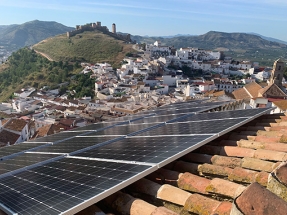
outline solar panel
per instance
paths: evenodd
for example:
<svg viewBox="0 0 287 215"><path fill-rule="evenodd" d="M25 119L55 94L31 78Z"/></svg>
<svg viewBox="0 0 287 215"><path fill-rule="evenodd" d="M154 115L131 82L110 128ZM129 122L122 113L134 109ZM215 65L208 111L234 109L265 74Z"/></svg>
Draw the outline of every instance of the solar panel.
<svg viewBox="0 0 287 215"><path fill-rule="evenodd" d="M93 136L102 135L100 136L107 135L125 135L130 134L136 132L138 132L142 130L149 129L153 128L153 126L160 126L160 124L158 123L150 123L146 124L136 124L120 125L110 128L106 129L96 132L90 133L84 136Z"/></svg>
<svg viewBox="0 0 287 215"><path fill-rule="evenodd" d="M5 178L0 178L0 202L5 202L5 207L11 211L20 214L48 214L73 213L72 209L76 206L88 204L90 200L94 202L119 190L124 186L126 181L130 180L135 181L155 170L153 166L141 165L101 161L76 159L70 158L65 158L57 161L12 175Z"/></svg>
<svg viewBox="0 0 287 215"><path fill-rule="evenodd" d="M155 111L156 115L162 115L175 114L186 113L199 112L205 110L205 109L201 107L197 107L191 108L185 107L187 108L175 109L167 110Z"/></svg>
<svg viewBox="0 0 287 215"><path fill-rule="evenodd" d="M76 154L75 156L89 157L94 158L109 159L141 162L156 163L158 164L170 158L175 155L180 153L190 148L198 147L202 141L206 140L212 137L214 135L197 135L193 136L158 136L140 137L126 138L112 143L99 148L97 148Z"/></svg>
<svg viewBox="0 0 287 215"><path fill-rule="evenodd" d="M12 155L14 155L18 153L24 153L22 152L30 150L32 149L41 147L45 145L45 143L36 143L24 142L20 144L10 145L12 146L1 147L0 150L0 160L1 160L6 157Z"/></svg>
<svg viewBox="0 0 287 215"><path fill-rule="evenodd" d="M46 162L52 160L57 157L59 157L59 155L51 154L34 154L25 153L0 161L0 178L2 174L8 173L12 171L18 170L24 168L26 168L32 165L41 163L42 162Z"/></svg>
<svg viewBox="0 0 287 215"><path fill-rule="evenodd" d="M35 140L34 143L41 142L53 142L53 145L47 144L37 149L31 149L27 152L22 151L22 154L13 154L0 162L0 207L6 212L12 214L73 214L97 202L152 172L225 133L271 110L272 109L264 109L233 111L210 113L193 113L206 110L202 107L192 107L188 108L176 106L178 108L158 110L152 112L155 116L132 117L127 121L93 124L75 131L64 132ZM212 104L206 108L213 108Z"/></svg>
<svg viewBox="0 0 287 215"><path fill-rule="evenodd" d="M103 124L105 123L94 123L96 124L91 124L86 126L80 127L70 130L71 131L83 131L83 132L92 130L96 130L101 129L105 127L115 126L113 125L116 123Z"/></svg>
<svg viewBox="0 0 287 215"><path fill-rule="evenodd" d="M191 122L177 123L173 123L167 124L164 126L160 127L150 130L136 134L138 136L146 136L167 135L179 135L200 134L215 134L242 122L248 118L243 118L238 119L233 119L215 120L203 121L199 121L195 123Z"/></svg>
<svg viewBox="0 0 287 215"><path fill-rule="evenodd" d="M187 116L183 118L179 118L169 121L172 122L178 122L195 121L210 120L221 119L240 118L245 117L243 118L255 116L258 114L262 113L262 111L267 110L268 110L268 108L264 108L262 109L250 109L242 110L226 111L220 112L202 113L194 114Z"/></svg>
<svg viewBox="0 0 287 215"><path fill-rule="evenodd" d="M172 103L161 106L157 108L156 109L156 110L167 109L171 109L177 107L184 107L188 106L193 107L199 106L198 105L206 102L207 100L208 99L204 99L202 100L193 100L181 102ZM218 102L213 102L213 104L215 104Z"/></svg>
<svg viewBox="0 0 287 215"><path fill-rule="evenodd" d="M161 115L159 116L157 115L149 117L142 118L138 120L131 122L132 124L149 123L154 123L158 122L158 123L162 122L166 122L174 119L178 119L182 117L190 115L190 113L181 113L177 114Z"/></svg>
<svg viewBox="0 0 287 215"><path fill-rule="evenodd" d="M105 143L107 141L113 140L113 139L117 140L118 138L119 137L111 136L97 136L97 137L90 138L92 137L77 137L52 145L48 145L47 147L43 147L36 150L33 150L33 152L42 152L61 153L65 153L65 154L74 152L88 147L95 146L101 143Z"/></svg>
<svg viewBox="0 0 287 215"><path fill-rule="evenodd" d="M208 107L212 108L216 106L221 106L228 103L229 102L206 102L202 101L198 102L199 101L194 101L192 102L185 102L177 103L166 105L165 105L154 110L152 111L164 110L164 109L168 110L177 109L187 108L204 107Z"/></svg>
<svg viewBox="0 0 287 215"><path fill-rule="evenodd" d="M63 132L52 135L51 135L44 137L31 140L28 142L42 142L46 143L51 142L63 141L63 140L71 138L78 135L86 133L86 131L81 133L75 132Z"/></svg>
<svg viewBox="0 0 287 215"><path fill-rule="evenodd" d="M116 122L116 123L118 122L131 121L143 118L144 117L151 116L155 114L153 113L152 113L145 111L146 112L141 112L133 115L127 116L116 118L111 119L107 121L102 122L105 123L112 123Z"/></svg>

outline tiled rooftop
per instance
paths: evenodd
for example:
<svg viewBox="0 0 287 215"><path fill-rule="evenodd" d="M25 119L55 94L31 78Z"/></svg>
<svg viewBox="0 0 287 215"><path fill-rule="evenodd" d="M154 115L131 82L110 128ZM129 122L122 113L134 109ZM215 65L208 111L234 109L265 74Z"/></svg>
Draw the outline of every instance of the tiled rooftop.
<svg viewBox="0 0 287 215"><path fill-rule="evenodd" d="M6 130L0 130L0 144L1 146L5 144L5 146L8 142L12 145L13 144L19 139L20 135L14 133Z"/></svg>
<svg viewBox="0 0 287 215"><path fill-rule="evenodd" d="M281 114L262 116L197 149L174 162L138 181L123 190L112 195L78 214L93 214L100 211L104 214L108 214L159 215L188 214L215 215L260 214L273 215L275 209L277 214L282 215L287 213L287 162L287 116Z"/></svg>
<svg viewBox="0 0 287 215"><path fill-rule="evenodd" d="M32 138L33 139L34 139L38 138L43 137L57 133L58 133L66 129L68 127L60 124L49 124L47 125L46 125L42 127L41 127L37 130Z"/></svg>
<svg viewBox="0 0 287 215"><path fill-rule="evenodd" d="M12 130L19 132L21 132L26 125L28 123L24 120L20 119L13 119L13 118L9 120L4 126L4 128Z"/></svg>

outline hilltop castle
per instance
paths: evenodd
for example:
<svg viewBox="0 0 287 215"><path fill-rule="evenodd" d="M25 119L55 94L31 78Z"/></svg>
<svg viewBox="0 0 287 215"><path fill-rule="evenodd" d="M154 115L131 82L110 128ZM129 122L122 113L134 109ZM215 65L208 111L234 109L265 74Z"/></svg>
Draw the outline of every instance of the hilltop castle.
<svg viewBox="0 0 287 215"><path fill-rule="evenodd" d="M122 40L126 42L132 42L130 35L130 34L125 35L117 34L116 31L116 25L114 22L112 25L112 32L110 32L108 28L106 26L102 26L100 21L95 23L92 23L84 25L76 25L76 30L75 30L68 32L67 33L67 37L69 38L74 36L85 31L91 31L98 30L115 38L118 39Z"/></svg>

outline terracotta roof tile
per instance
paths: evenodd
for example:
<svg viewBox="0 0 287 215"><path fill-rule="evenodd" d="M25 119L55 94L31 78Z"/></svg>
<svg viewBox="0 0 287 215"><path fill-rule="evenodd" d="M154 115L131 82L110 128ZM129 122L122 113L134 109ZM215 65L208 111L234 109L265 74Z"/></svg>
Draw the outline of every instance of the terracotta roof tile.
<svg viewBox="0 0 287 215"><path fill-rule="evenodd" d="M269 161L265 161L258 159L254 158L250 158L246 157L242 159L242 167L248 169L260 171L272 172L276 167L277 164Z"/></svg>
<svg viewBox="0 0 287 215"><path fill-rule="evenodd" d="M229 202L221 202L220 204L213 213L213 214L224 215L230 215L231 207L232 209L232 204Z"/></svg>
<svg viewBox="0 0 287 215"><path fill-rule="evenodd" d="M71 119L65 119L61 118L59 123L65 126L69 127L73 127L73 126L75 122L75 120Z"/></svg>
<svg viewBox="0 0 287 215"><path fill-rule="evenodd" d="M287 163L285 162L284 162L275 169L272 173L268 179L268 182L267 189L271 191L284 200L287 201L287 194L286 196L287 190Z"/></svg>
<svg viewBox="0 0 287 215"><path fill-rule="evenodd" d="M278 161L283 161L287 160L287 154L284 152L280 152L268 150L261 149L257 149L254 154L254 158L263 159L261 160Z"/></svg>
<svg viewBox="0 0 287 215"><path fill-rule="evenodd" d="M251 93L252 98L257 97L258 95L258 91L263 88L258 84L256 82L252 82L250 83L244 86L246 87L244 87L249 93L250 95Z"/></svg>
<svg viewBox="0 0 287 215"><path fill-rule="evenodd" d="M4 126L4 128L12 130L19 132L21 132L27 124L28 123L24 120L18 119L10 119Z"/></svg>
<svg viewBox="0 0 287 215"><path fill-rule="evenodd" d="M167 184L165 184L161 186L157 193L157 198L163 200L174 203L175 204L184 206L187 200L192 194L181 189Z"/></svg>
<svg viewBox="0 0 287 215"><path fill-rule="evenodd" d="M244 88L239 88L241 89L238 89L232 92L232 96L233 95L235 99L250 99L251 97L248 93Z"/></svg>
<svg viewBox="0 0 287 215"><path fill-rule="evenodd" d="M234 168L240 166L241 166L241 164L242 160L240 158L230 157L215 155L213 156L212 156L211 160L212 164L222 166L231 167L229 168Z"/></svg>
<svg viewBox="0 0 287 215"><path fill-rule="evenodd" d="M252 170L246 169L239 167L235 167L228 176L228 179L232 181L247 183L257 182L265 186L267 185L268 175L270 175L266 172L259 172Z"/></svg>
<svg viewBox="0 0 287 215"><path fill-rule="evenodd" d="M210 180L190 173L186 172L179 178L178 183L178 187L184 190L204 194L208 194L206 190L206 187L210 184Z"/></svg>
<svg viewBox="0 0 287 215"><path fill-rule="evenodd" d="M6 145L9 141L10 145L15 144L15 142L19 139L20 135L14 133L6 130L2 130L1 132L0 130L0 143L2 143Z"/></svg>
<svg viewBox="0 0 287 215"><path fill-rule="evenodd" d="M278 166L278 168L274 170L274 173L278 180L282 183L287 186L287 163L285 162L283 163L281 164L283 165Z"/></svg>
<svg viewBox="0 0 287 215"><path fill-rule="evenodd" d="M118 192L114 194L105 199L106 202L113 208L118 209L116 210L122 214L139 214L139 213L135 211L139 211L143 213L144 215L147 214L151 214L156 208L157 207L146 202L135 198L128 194L122 192Z"/></svg>
<svg viewBox="0 0 287 215"><path fill-rule="evenodd" d="M201 165L200 165L198 169L200 173L207 175L208 174L220 176L228 176L230 173L231 175L232 169L228 167L214 165L208 164L203 164Z"/></svg>
<svg viewBox="0 0 287 215"><path fill-rule="evenodd" d="M233 205L237 210L241 212L240 214L263 214L270 215L275 213L274 209L275 210L277 215L285 215L287 210L287 202L286 202L281 198L277 196L273 193L266 189L262 186L256 183L253 183L243 192L241 196L240 196L235 200L236 204Z"/></svg>
<svg viewBox="0 0 287 215"><path fill-rule="evenodd" d="M10 120L8 119L4 119L0 122L2 122L2 126L3 126Z"/></svg>
<svg viewBox="0 0 287 215"><path fill-rule="evenodd" d="M265 136L259 135L261 136L248 136L248 140L260 142L269 143L276 143L280 141L280 137L271 137Z"/></svg>
<svg viewBox="0 0 287 215"><path fill-rule="evenodd" d="M281 100L279 101L274 101L273 104L283 111L286 111L287 109L287 100Z"/></svg>
<svg viewBox="0 0 287 215"><path fill-rule="evenodd" d="M172 211L164 207L158 207L150 214L153 215L177 215L178 213ZM139 213L141 214L140 210Z"/></svg>
<svg viewBox="0 0 287 215"><path fill-rule="evenodd" d="M190 212L197 214L214 214L214 213L216 210L221 204L221 202L198 194L194 194L190 196L190 197L187 201L184 207ZM231 210L231 203L229 203L230 206L229 206Z"/></svg>
<svg viewBox="0 0 287 215"><path fill-rule="evenodd" d="M274 92L276 93L275 97L281 97L279 98L283 97L283 98L287 96L277 85L273 83L273 84L267 86L262 89L259 90L259 95L262 96L267 97L271 96L272 97L274 96Z"/></svg>
<svg viewBox="0 0 287 215"><path fill-rule="evenodd" d="M287 152L287 144L283 143L269 143L253 141L244 140L240 140L239 142L238 140L238 146L240 147L256 149L265 149L275 151Z"/></svg>
<svg viewBox="0 0 287 215"><path fill-rule="evenodd" d="M232 182L223 179L217 178L213 178L215 179L212 179L210 184L206 187L206 191L207 191L210 193L214 193L228 197L232 198L236 198L238 196L244 191L246 187L242 185Z"/></svg>
<svg viewBox="0 0 287 215"><path fill-rule="evenodd" d="M43 137L47 136L50 129L52 125L53 124L48 124L50 125L46 125L44 126L39 128L37 132L37 137Z"/></svg>

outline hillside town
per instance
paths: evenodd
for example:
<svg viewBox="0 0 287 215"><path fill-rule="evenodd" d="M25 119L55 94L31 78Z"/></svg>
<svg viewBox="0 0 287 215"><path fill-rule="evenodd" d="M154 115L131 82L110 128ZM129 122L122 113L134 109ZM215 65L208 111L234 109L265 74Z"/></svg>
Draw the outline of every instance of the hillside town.
<svg viewBox="0 0 287 215"><path fill-rule="evenodd" d="M12 52L7 50L4 46L0 46L0 65L7 60L9 56L10 56Z"/></svg>
<svg viewBox="0 0 287 215"><path fill-rule="evenodd" d="M274 62L273 68L261 67L257 62L244 61L240 62L225 56L223 52L205 50L196 48L182 48L175 50L171 47L161 45L160 41L146 45L138 44L133 47L140 53L136 56L123 58L121 68L114 70L109 63L81 63L82 68L81 73L88 79L94 80L94 98L88 97L69 99L67 93L60 95L58 89L51 90L47 88L36 89L30 86L14 93L14 97L10 102L0 104L0 111L2 118L0 122L0 140L1 146L10 145L60 132L93 123L150 110L165 105L197 99L207 99L211 101L243 101L245 109L260 107L276 107L273 112L278 113L286 111L287 105L286 85L283 75L284 62L279 59Z"/></svg>

